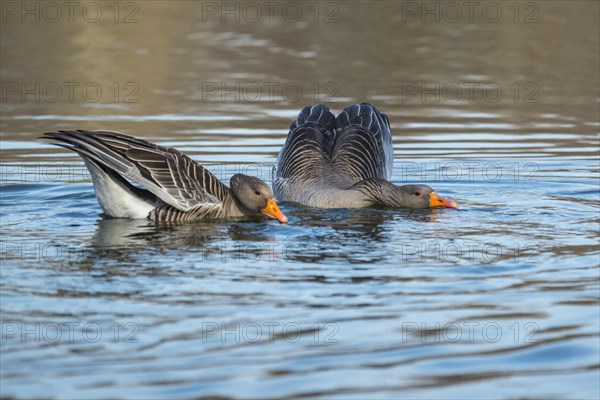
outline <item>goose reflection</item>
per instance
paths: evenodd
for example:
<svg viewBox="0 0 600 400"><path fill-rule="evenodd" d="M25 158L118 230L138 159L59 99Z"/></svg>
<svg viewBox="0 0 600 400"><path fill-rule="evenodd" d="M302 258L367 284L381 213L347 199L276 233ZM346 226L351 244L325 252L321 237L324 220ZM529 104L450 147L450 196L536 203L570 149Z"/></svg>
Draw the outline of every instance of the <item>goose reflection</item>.
<svg viewBox="0 0 600 400"><path fill-rule="evenodd" d="M154 258L158 255L180 259L184 253L187 261L201 262L213 259L222 262L226 260L239 262L241 260L275 259L277 255L268 253L283 248L283 244L271 230L277 227L273 224L264 224L258 217L256 221L202 222L172 223L125 219L101 218L97 223L96 231L90 240L89 246L81 256L79 261L88 265L98 262L126 265L141 265L148 259ZM174 263L164 263L166 268Z"/></svg>
<svg viewBox="0 0 600 400"><path fill-rule="evenodd" d="M159 254L176 258L183 253L190 255L196 254L199 261L214 257L220 260L264 260L288 262L312 262L316 263L339 262L375 262L383 260L390 255L379 251L381 243L389 242L392 232L391 227L400 220L415 221L421 223L437 222L439 210L396 210L369 208L357 210L353 209L322 210L287 204L286 211L292 219L292 224L285 226L265 223L258 219L254 221L204 222L192 223L161 223L145 220L117 219L104 217L98 220L96 230L81 262L88 265L100 262L124 265L140 265L151 256Z"/></svg>

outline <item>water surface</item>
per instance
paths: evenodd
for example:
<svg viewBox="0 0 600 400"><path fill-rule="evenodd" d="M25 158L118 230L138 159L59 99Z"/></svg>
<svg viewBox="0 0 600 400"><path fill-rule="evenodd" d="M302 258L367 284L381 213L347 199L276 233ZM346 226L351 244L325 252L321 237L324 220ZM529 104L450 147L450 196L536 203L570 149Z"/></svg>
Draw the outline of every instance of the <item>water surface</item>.
<svg viewBox="0 0 600 400"><path fill-rule="evenodd" d="M599 246L599 5L590 1L521 2L496 2L503 14L496 22L476 11L473 22L441 11L438 22L401 2L297 2L304 15L295 23L292 14L263 15L256 23L242 13L238 22L198 3L152 1L121 9L117 22L107 7L100 21L92 23L75 13L74 21L21 20L9 14L1 26L2 77L1 164L1 395L11 398L195 398L205 396L236 398L318 397L327 398L599 398ZM292 120L303 105L325 101L336 113L349 103L371 101L389 116L395 138L395 183L424 182L461 205L459 210L316 210L282 205L290 224L261 220L167 225L102 217L86 169L77 155L35 140L43 132L61 129L107 129L125 132L185 151L225 181L239 171L270 180L272 167ZM133 11L137 23L123 20Z"/></svg>

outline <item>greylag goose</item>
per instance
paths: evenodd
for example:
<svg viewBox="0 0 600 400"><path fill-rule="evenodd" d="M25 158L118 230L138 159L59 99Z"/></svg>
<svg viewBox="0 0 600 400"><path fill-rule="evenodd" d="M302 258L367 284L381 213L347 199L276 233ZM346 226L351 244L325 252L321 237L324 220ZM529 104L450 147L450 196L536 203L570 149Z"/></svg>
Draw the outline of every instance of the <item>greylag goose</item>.
<svg viewBox="0 0 600 400"><path fill-rule="evenodd" d="M56 140L55 144L77 152L82 158L91 174L97 199L105 214L113 217L128 218L147 218L151 220L174 222L197 220L212 220L264 215L286 224L287 218L278 208L272 191L266 183L255 177L239 174L231 176L230 189L198 163L176 149L161 146L121 133L106 131L62 131L45 133L43 138ZM144 188L132 185L131 180Z"/></svg>
<svg viewBox="0 0 600 400"><path fill-rule="evenodd" d="M278 200L316 208L359 208L376 206L398 208L458 207L457 203L445 199L435 193L431 187L422 184L398 186L390 182L393 166L393 149L389 121L386 115L379 112L373 105L364 103L346 107L336 118L324 104L305 106L291 126L287 139L279 154L273 182L273 190Z"/></svg>

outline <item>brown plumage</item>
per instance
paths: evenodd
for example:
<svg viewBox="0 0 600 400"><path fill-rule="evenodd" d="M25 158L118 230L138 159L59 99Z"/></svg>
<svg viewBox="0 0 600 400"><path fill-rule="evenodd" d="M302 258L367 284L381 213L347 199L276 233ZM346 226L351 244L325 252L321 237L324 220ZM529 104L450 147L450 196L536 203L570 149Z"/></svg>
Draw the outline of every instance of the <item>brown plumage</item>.
<svg viewBox="0 0 600 400"><path fill-rule="evenodd" d="M161 146L119 132L77 130L44 133L43 138L55 140L57 145L76 151L83 159L92 176L98 201L106 214L113 217L138 218L148 218L152 220L174 222L196 220L212 220L264 215L287 223L286 218L277 207L272 191L267 184L257 178L239 174L233 176L228 187L201 165L176 149ZM130 182L138 183L142 188L135 186Z"/></svg>

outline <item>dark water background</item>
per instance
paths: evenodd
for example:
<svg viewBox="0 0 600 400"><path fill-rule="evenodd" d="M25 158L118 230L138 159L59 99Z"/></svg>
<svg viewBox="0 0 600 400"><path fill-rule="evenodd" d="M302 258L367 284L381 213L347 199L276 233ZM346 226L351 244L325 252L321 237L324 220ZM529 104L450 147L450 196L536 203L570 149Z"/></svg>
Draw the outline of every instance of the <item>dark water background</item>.
<svg viewBox="0 0 600 400"><path fill-rule="evenodd" d="M34 14L25 14L21 2L3 2L1 31L1 279L2 345L0 355L1 395L11 398L184 398L210 396L250 398L289 397L356 398L553 398L592 399L600 396L599 213L600 42L598 1L479 2L472 11L462 3L381 1L281 2L273 9L232 2L142 1L116 3L78 2L70 19L66 5L60 14L42 2L28 2ZM335 111L362 100L374 103L391 118L395 149L395 182L423 182L462 205L459 210L311 210L282 205L290 225L261 221L156 226L146 221L102 219L86 170L77 155L35 140L42 132L61 129L107 129L125 132L185 151L225 180L238 171L270 180L272 165L298 110L307 103L326 102Z"/></svg>

